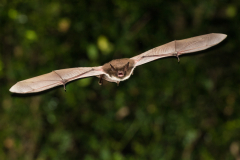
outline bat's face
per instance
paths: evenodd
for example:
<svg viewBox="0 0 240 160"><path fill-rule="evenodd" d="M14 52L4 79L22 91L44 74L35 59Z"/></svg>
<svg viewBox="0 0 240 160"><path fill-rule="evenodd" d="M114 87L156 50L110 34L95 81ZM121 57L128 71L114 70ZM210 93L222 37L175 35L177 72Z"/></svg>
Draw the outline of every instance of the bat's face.
<svg viewBox="0 0 240 160"><path fill-rule="evenodd" d="M111 68L111 76L117 77L117 78L121 79L125 77L129 68L129 61L128 63L124 65L124 66L120 68L118 66L118 68L113 66L113 65L110 64Z"/></svg>
<svg viewBox="0 0 240 160"><path fill-rule="evenodd" d="M134 68L134 61L130 59L126 58L125 59L121 59L113 60L110 62L103 65L103 69L109 76L109 78L117 81L121 81L127 79L131 74Z"/></svg>

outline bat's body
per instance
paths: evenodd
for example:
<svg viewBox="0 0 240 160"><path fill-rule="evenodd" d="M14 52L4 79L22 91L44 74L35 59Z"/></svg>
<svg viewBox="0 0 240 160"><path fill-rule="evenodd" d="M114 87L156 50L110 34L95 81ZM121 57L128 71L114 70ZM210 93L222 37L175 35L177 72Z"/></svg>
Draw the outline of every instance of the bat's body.
<svg viewBox="0 0 240 160"><path fill-rule="evenodd" d="M46 74L36 77L21 81L16 84L10 88L10 92L17 93L31 93L38 92L52 88L59 85L63 85L65 90L65 84L70 81L77 79L93 76L100 78L99 83L101 86L103 79L104 79L110 82L114 82L118 84L122 81L126 80L133 74L133 70L138 66L161 58L172 56L176 56L179 62L179 56L183 54L204 50L215 45L219 43L228 36L224 34L212 33L210 34L204 35L186 39L182 40L176 40L150 50L131 58L116 59L111 61L107 63L102 66L96 67L82 67L56 70Z"/></svg>
<svg viewBox="0 0 240 160"><path fill-rule="evenodd" d="M102 67L103 71L107 74L101 76L100 79L101 82L101 78L102 78L109 81L118 83L127 79L133 74L133 71L135 67L135 61L129 58L125 58L121 59L117 59L113 60L108 63L104 64ZM101 83L102 82L98 83L101 84Z"/></svg>

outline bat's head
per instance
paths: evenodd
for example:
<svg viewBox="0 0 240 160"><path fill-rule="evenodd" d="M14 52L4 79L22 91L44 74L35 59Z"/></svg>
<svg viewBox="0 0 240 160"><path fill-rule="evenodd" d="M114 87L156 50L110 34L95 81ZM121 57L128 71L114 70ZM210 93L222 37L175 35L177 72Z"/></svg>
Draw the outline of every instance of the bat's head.
<svg viewBox="0 0 240 160"><path fill-rule="evenodd" d="M102 67L103 70L110 79L114 81L122 81L128 79L133 71L135 63L135 61L131 59L127 58L122 58L124 59L117 59L113 60L108 63L104 64Z"/></svg>
<svg viewBox="0 0 240 160"><path fill-rule="evenodd" d="M125 77L127 74L128 69L129 71L129 61L128 63L121 67L115 68L117 67L112 67L114 66L110 64L112 73L114 73L112 75L116 77L121 79Z"/></svg>

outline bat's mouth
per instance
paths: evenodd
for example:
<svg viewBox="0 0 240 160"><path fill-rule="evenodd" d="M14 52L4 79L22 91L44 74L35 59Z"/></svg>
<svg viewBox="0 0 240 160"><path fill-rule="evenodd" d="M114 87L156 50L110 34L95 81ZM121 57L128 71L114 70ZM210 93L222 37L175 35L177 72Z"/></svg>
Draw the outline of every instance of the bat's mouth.
<svg viewBox="0 0 240 160"><path fill-rule="evenodd" d="M122 71L118 71L118 77L123 77L124 76L124 72Z"/></svg>

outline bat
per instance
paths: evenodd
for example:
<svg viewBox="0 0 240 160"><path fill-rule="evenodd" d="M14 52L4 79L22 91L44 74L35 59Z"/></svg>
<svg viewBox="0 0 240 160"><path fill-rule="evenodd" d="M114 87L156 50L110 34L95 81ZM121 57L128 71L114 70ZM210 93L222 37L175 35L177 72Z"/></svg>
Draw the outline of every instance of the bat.
<svg viewBox="0 0 240 160"><path fill-rule="evenodd" d="M219 43L224 40L227 36L226 34L216 33L209 34L203 35L181 40L175 40L170 42L147 51L134 57L130 58L116 59L109 62L101 66L93 67L82 67L63 69L59 70L55 70L49 73L28 79L18 82L10 88L10 92L22 94L40 92L52 88L56 86L63 85L65 92L66 90L65 84L69 82L77 79L95 76L99 78L99 85L103 85L103 79L110 82L115 82L118 86L121 81L127 80L132 74L135 68L140 65L162 58L172 56L177 56L178 62L180 61L179 56L185 54L199 51L204 50L213 46Z"/></svg>

